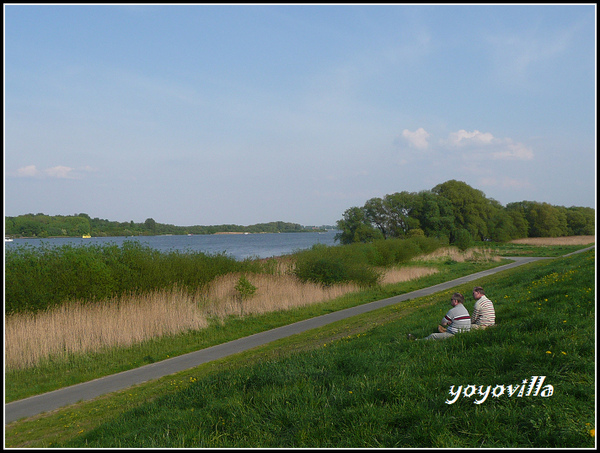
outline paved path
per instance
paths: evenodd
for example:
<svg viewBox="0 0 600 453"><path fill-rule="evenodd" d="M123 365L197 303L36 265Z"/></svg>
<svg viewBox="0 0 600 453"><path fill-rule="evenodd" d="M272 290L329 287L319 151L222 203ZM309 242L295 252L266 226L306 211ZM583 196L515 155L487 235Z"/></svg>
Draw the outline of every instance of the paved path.
<svg viewBox="0 0 600 453"><path fill-rule="evenodd" d="M342 310L291 324L183 355L112 375L5 404L5 424L26 417L49 411L82 401L90 400L101 395L121 390L131 386L189 369L214 360L259 346L299 333L326 325L330 323L403 301L429 295L512 268L538 260L551 258L521 257L510 257L514 262L401 295ZM594 248L590 247L577 252Z"/></svg>

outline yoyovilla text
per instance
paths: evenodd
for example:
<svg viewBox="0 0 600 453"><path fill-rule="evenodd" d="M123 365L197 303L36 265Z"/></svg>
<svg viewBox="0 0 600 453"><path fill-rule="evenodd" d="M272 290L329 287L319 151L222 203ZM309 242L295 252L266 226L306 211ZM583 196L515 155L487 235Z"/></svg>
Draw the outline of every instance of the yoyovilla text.
<svg viewBox="0 0 600 453"><path fill-rule="evenodd" d="M513 385L508 385L498 384L492 387L491 385L486 386L482 385L478 386L475 385L459 386L452 385L449 390L450 398L446 400L446 404L452 404L456 402L461 395L465 398L470 398L474 397L474 404L482 404L490 396L494 398L498 398L502 396L515 397L551 397L554 391L553 385L547 384L543 386L546 376L532 376L530 380L524 379L521 384Z"/></svg>

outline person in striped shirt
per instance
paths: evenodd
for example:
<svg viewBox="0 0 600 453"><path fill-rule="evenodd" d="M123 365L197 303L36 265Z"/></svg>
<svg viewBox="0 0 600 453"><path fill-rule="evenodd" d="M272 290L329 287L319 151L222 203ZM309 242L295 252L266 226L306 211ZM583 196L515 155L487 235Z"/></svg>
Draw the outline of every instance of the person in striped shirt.
<svg viewBox="0 0 600 453"><path fill-rule="evenodd" d="M431 339L444 339L449 338L460 332L470 331L471 325L471 318L464 304L464 296L459 293L455 293L452 295L451 302L452 308L448 311L438 326L438 332L432 334L427 337L423 338L424 340ZM408 337L409 340L413 340L417 339L409 332Z"/></svg>
<svg viewBox="0 0 600 453"><path fill-rule="evenodd" d="M483 329L495 324L495 311L494 306L491 300L485 296L485 293L482 287L478 286L473 289L473 296L476 301L471 319L472 329Z"/></svg>

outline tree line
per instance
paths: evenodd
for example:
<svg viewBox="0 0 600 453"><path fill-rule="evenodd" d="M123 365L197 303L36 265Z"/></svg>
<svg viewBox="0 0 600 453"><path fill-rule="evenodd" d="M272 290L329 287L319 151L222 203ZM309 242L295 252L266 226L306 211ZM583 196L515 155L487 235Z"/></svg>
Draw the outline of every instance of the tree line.
<svg viewBox="0 0 600 453"><path fill-rule="evenodd" d="M503 206L497 201L486 197L484 193L461 181L449 180L429 190L418 192L399 192L369 199L362 207L351 207L344 212L342 219L337 221L337 228L341 231L336 236L342 245L357 242L370 242L376 239L403 238L418 236L434 237L452 243L469 243L473 241L486 241L505 242L515 239L531 237L553 237L595 234L595 209L586 207L566 207L531 201L514 202Z"/></svg>
<svg viewBox="0 0 600 453"><path fill-rule="evenodd" d="M87 235L98 237L162 235L170 234L175 235L198 234L233 233L274 233L320 231L312 227L305 227L299 224L280 221L245 226L229 224L206 226L177 226L169 224L161 224L150 218L140 223L132 222L120 222L97 218L92 218L87 214L83 213L64 216L52 216L39 213L37 214L28 214L12 217L5 217L5 234L12 237L33 237L37 238L60 237L80 237Z"/></svg>

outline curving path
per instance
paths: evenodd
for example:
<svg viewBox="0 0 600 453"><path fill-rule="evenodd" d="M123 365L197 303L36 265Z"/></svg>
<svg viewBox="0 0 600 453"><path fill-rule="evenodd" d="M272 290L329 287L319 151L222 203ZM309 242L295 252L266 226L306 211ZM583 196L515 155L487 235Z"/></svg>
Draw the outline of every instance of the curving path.
<svg viewBox="0 0 600 453"><path fill-rule="evenodd" d="M121 390L131 386L189 369L214 360L272 342L286 337L389 305L435 293L509 269L542 259L555 259L534 257L509 257L514 261L508 264L462 277L446 282L404 294L331 313L291 324L183 355L104 377L5 404L5 424L82 401L90 400L101 395ZM595 246L591 246L573 253L578 253L592 249Z"/></svg>

